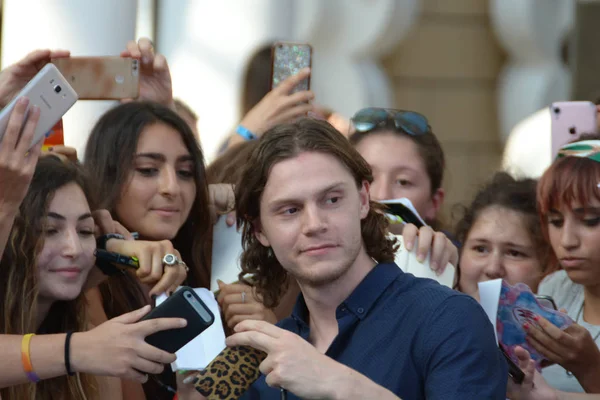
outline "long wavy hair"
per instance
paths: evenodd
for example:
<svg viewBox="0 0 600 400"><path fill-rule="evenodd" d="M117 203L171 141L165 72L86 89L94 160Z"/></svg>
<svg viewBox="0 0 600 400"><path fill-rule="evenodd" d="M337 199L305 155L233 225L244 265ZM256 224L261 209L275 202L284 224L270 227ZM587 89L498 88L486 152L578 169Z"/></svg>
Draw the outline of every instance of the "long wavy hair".
<svg viewBox="0 0 600 400"><path fill-rule="evenodd" d="M196 195L189 216L172 241L174 247L178 250L189 267L187 283L193 287L209 287L210 279L210 266L205 244L210 241L210 221L208 188L206 178L203 153L192 131L185 121L170 109L159 104L147 102L133 102L120 105L106 112L95 125L87 142L84 158L84 166L95 184L96 194L100 200L100 207L109 210L116 219L115 207L124 187L128 182L139 138L146 127L159 123L167 125L178 131L194 162L194 179L196 186ZM127 274L112 277L106 282L100 285L104 309L109 319L137 309L149 302L136 278Z"/></svg>
<svg viewBox="0 0 600 400"><path fill-rule="evenodd" d="M6 249L0 261L0 294L2 301L0 312L1 334L21 335L29 333L48 334L87 330L87 323L85 301L82 294L72 301L56 301L51 307L48 314L38 329L37 324L38 283L38 256L44 245L43 224L50 203L56 191L68 184L75 183L81 188L87 198L91 209L93 209L88 181L80 167L72 163L66 164L54 157L46 157L38 162L30 187L21 205L10 234ZM73 377L63 376L41 381L37 384L26 384L0 389L0 395L3 400L65 399L82 400L95 398L97 394L97 386L93 377L82 374Z"/></svg>
<svg viewBox="0 0 600 400"><path fill-rule="evenodd" d="M238 224L243 227L243 253L241 257L242 272L239 279L255 286L259 294L263 297L265 306L272 308L277 306L286 287L287 273L270 249L262 245L255 236L254 224L260 217L260 201L272 167L278 162L295 157L304 152L316 152L333 156L343 164L354 177L357 187L361 187L364 181L371 183L373 179L371 170L368 164L343 135L327 122L308 118L304 118L292 123L279 125L266 132L246 164L235 193ZM361 233L368 255L378 262L393 262L397 248L395 239L388 236L388 221L380 204L371 201L369 213L361 222ZM245 279L246 274L252 276L251 281Z"/></svg>

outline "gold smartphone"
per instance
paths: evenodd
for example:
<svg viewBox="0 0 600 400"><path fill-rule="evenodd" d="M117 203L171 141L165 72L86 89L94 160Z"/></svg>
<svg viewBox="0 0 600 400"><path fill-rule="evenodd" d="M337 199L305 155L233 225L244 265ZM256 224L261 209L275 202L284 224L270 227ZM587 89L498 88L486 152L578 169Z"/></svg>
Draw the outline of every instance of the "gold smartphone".
<svg viewBox="0 0 600 400"><path fill-rule="evenodd" d="M81 99L88 100L117 100L131 98L137 98L139 94L139 60L131 58L110 57L72 57L51 59L53 63L70 84Z"/></svg>

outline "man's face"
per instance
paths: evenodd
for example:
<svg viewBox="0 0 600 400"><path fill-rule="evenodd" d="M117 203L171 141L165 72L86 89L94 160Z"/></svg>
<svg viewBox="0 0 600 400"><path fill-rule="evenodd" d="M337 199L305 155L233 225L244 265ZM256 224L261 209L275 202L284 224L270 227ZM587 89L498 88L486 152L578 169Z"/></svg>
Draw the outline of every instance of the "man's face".
<svg viewBox="0 0 600 400"><path fill-rule="evenodd" d="M256 224L258 240L266 247L270 246L282 266L301 283L313 286L327 285L342 277L353 265L364 246L361 234L361 220L367 216L369 209L368 183L364 183L359 189L353 177L346 167L333 156L315 152L304 152L297 156L277 163L271 169L260 203L260 222Z"/></svg>

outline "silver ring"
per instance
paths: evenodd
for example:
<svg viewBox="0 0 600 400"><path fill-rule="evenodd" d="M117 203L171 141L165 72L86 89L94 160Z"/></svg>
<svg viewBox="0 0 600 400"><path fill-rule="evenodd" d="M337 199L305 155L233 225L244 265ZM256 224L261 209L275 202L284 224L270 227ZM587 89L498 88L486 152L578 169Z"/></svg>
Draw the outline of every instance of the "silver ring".
<svg viewBox="0 0 600 400"><path fill-rule="evenodd" d="M162 262L165 266L175 266L181 263L181 262L175 254L168 253L163 257Z"/></svg>
<svg viewBox="0 0 600 400"><path fill-rule="evenodd" d="M246 302L246 293L244 291L241 293L242 303L245 304Z"/></svg>

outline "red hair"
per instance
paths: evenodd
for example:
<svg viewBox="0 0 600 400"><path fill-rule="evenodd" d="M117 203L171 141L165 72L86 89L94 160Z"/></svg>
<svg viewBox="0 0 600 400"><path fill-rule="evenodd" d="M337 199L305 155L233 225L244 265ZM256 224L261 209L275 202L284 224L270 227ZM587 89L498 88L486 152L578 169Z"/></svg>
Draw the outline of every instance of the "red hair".
<svg viewBox="0 0 600 400"><path fill-rule="evenodd" d="M589 206L593 199L600 201L600 162L587 158L569 156L556 160L545 172L539 181L537 191L538 212L541 219L544 236L548 239L548 228L546 218L549 212L564 206L571 208L575 205L584 209Z"/></svg>

